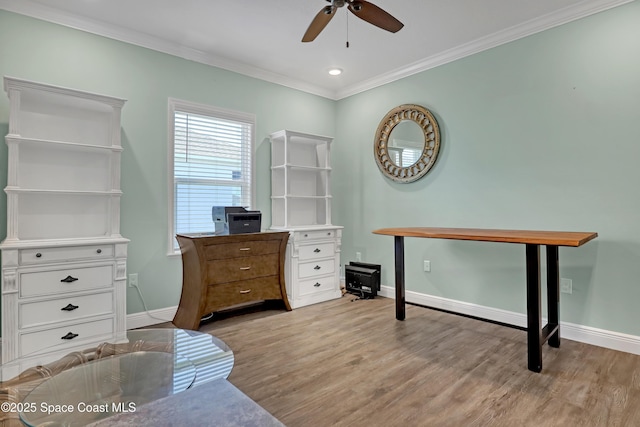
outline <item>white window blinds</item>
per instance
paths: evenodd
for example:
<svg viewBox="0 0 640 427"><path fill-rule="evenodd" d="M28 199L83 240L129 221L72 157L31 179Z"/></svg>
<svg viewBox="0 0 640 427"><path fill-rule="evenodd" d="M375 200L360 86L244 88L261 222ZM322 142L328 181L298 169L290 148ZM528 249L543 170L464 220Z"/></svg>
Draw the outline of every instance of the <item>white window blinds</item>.
<svg viewBox="0 0 640 427"><path fill-rule="evenodd" d="M253 132L254 123L251 116L247 117L241 113L227 112L212 108L207 112L204 106L192 107L173 103L173 116L173 235L187 233L212 232L214 228L211 210L213 206L240 206L251 208Z"/></svg>

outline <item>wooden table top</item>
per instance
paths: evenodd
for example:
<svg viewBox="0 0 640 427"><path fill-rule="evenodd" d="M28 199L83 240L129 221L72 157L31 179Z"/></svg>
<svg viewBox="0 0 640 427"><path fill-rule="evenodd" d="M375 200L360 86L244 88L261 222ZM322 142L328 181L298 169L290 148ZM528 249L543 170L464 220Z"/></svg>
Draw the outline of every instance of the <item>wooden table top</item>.
<svg viewBox="0 0 640 427"><path fill-rule="evenodd" d="M374 230L373 234L387 235L403 237L413 237L481 241L549 245L578 247L599 236L596 232L576 232L554 231L522 230L484 229L454 228L410 227L399 227L397 228L385 228Z"/></svg>

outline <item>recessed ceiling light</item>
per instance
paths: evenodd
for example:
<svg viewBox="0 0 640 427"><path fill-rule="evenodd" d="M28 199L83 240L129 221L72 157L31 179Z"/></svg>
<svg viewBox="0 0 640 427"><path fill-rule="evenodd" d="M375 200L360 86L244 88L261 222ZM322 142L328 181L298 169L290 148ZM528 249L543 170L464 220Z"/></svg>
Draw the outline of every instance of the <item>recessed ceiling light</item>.
<svg viewBox="0 0 640 427"><path fill-rule="evenodd" d="M339 68L333 68L329 70L328 73L333 76L336 76L341 74L343 70Z"/></svg>

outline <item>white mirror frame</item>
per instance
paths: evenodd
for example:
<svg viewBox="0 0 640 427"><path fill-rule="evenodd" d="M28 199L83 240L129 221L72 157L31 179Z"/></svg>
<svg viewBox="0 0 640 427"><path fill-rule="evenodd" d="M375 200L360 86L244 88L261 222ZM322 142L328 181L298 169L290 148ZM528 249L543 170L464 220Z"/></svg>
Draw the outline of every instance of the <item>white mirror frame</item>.
<svg viewBox="0 0 640 427"><path fill-rule="evenodd" d="M374 155L378 166L383 174L394 181L402 183L414 182L422 177L429 171L436 161L440 145L440 135L438 123L430 111L420 105L406 104L397 107L388 112L381 121L375 134L374 147ZM403 120L410 120L419 125L424 134L424 144L422 154L416 163L406 167L399 166L394 163L389 153L389 138L393 129Z"/></svg>

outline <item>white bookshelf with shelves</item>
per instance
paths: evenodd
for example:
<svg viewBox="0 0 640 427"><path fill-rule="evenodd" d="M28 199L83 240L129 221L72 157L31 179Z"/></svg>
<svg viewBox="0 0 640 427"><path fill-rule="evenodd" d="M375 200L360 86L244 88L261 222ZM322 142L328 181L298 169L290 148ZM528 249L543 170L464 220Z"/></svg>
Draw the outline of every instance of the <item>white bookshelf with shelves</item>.
<svg viewBox="0 0 640 427"><path fill-rule="evenodd" d="M107 340L126 340L126 306L125 295L127 240L120 235L120 158L122 150L120 139L120 115L126 100L14 78L4 77L4 89L10 99L9 132L5 139L8 149L7 185L7 236L0 246L2 254L2 378L6 379L28 367L55 359L71 351L87 348ZM79 307L50 318L46 314L62 301ZM56 303L51 302L51 289L55 289ZM71 333L72 339L59 334L61 330Z"/></svg>
<svg viewBox="0 0 640 427"><path fill-rule="evenodd" d="M287 265L285 271L285 280L290 303L293 308L341 297L339 281L341 233L342 227L333 225L331 217L330 160L330 148L333 138L286 130L271 133L272 160L271 167L272 193L272 229L290 231L290 237L287 250Z"/></svg>

